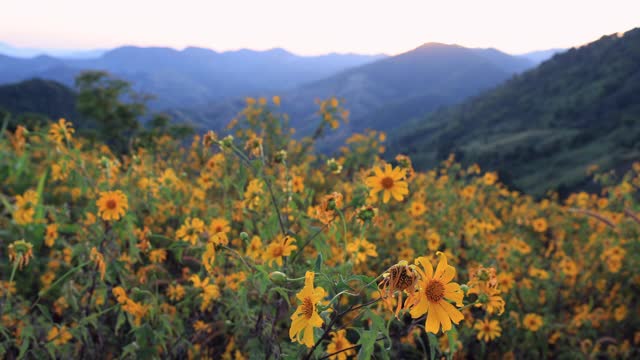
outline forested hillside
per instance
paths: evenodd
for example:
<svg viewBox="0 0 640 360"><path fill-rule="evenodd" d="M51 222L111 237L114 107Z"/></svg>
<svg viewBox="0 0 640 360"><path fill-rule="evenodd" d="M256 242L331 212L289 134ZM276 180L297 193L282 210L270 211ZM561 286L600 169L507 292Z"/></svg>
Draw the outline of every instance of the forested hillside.
<svg viewBox="0 0 640 360"><path fill-rule="evenodd" d="M432 167L451 153L456 153L459 160L469 164L475 162L488 169L500 170L502 176L518 188L540 195L548 188L562 189L585 185L587 166L595 164L604 170L622 168L640 153L640 29L633 29L622 36L616 35L606 36L588 45L559 54L538 67L512 79L505 84L456 106L450 107L424 117L399 130L392 138L392 150L410 155L416 166L423 169Z"/></svg>

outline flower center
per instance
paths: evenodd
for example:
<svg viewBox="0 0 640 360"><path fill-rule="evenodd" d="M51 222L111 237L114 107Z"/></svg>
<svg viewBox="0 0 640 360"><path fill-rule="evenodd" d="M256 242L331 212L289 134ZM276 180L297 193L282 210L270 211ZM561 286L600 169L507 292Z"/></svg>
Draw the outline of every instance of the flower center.
<svg viewBox="0 0 640 360"><path fill-rule="evenodd" d="M106 207L111 210L115 209L117 206L117 202L115 200L111 199L109 199L106 203Z"/></svg>
<svg viewBox="0 0 640 360"><path fill-rule="evenodd" d="M283 255L283 251L284 251L283 247L279 246L273 249L272 253L274 257L279 257Z"/></svg>
<svg viewBox="0 0 640 360"><path fill-rule="evenodd" d="M304 315L307 319L311 318L314 312L314 306L312 301L310 297L305 297L302 306L302 311Z"/></svg>
<svg viewBox="0 0 640 360"><path fill-rule="evenodd" d="M381 184L383 188L388 190L394 187L394 180L390 177L385 177L381 180Z"/></svg>
<svg viewBox="0 0 640 360"><path fill-rule="evenodd" d="M444 292L445 288L441 281L435 280L431 280L427 285L425 289L425 294L427 298L430 302L438 302L444 298Z"/></svg>

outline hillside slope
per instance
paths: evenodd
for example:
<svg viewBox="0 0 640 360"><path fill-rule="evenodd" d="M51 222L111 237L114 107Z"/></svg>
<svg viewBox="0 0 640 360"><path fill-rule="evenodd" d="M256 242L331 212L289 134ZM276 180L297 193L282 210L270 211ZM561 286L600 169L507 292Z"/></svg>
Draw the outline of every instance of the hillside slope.
<svg viewBox="0 0 640 360"><path fill-rule="evenodd" d="M606 36L590 44L555 56L538 67L512 79L504 84L463 103L431 114L406 126L392 135L392 150L410 155L418 168L432 167L453 151L465 163L477 162L484 167L498 170L517 187L541 195L548 187L559 189L584 185L586 166L597 163L604 170L623 166L630 158L640 156L640 29L634 29L621 36L616 35Z"/></svg>
<svg viewBox="0 0 640 360"><path fill-rule="evenodd" d="M65 118L75 120L79 118L76 109L76 95L71 89L59 83L50 80L32 79L18 83L0 86L0 112L8 112L13 115L14 123L20 121L26 121L32 123L45 118L56 120L59 118Z"/></svg>

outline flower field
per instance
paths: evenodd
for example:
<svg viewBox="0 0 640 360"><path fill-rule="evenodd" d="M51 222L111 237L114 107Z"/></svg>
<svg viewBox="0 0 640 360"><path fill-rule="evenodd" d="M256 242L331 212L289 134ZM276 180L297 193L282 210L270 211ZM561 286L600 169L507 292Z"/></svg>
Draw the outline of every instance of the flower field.
<svg viewBox="0 0 640 360"><path fill-rule="evenodd" d="M133 143L128 153L116 154L107 146L76 136L73 123L62 119L46 128L3 130L0 141L0 358L93 358L330 359L551 358L636 358L640 356L640 275L635 273L640 265L640 162L633 165L626 175L598 174L602 189L597 195L581 192L560 200L553 193L541 201L507 188L493 171L484 173L478 166L462 167L452 156L439 167L425 172L415 171L406 155L384 156L385 134L374 131L353 135L331 158L314 150L314 143L348 120L348 112L335 97L319 102L319 124L313 136L295 141L286 116L278 112L280 98L248 100L246 109L228 125L228 136L208 132L186 145L165 135L144 146Z"/></svg>

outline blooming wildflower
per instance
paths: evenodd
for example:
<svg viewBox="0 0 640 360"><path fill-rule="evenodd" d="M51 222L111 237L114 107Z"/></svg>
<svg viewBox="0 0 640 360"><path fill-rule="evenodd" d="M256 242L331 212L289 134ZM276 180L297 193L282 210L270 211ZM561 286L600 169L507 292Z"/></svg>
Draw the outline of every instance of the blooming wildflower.
<svg viewBox="0 0 640 360"><path fill-rule="evenodd" d="M228 233L231 229L230 225L228 220L221 218L216 218L211 220L211 222L208 228L209 233L213 235L221 232Z"/></svg>
<svg viewBox="0 0 640 360"><path fill-rule="evenodd" d="M314 328L319 327L323 324L322 318L318 315L316 306L319 301L325 297L325 290L320 287L314 288L314 281L315 273L307 271L305 275L305 283L304 288L295 296L302 302L291 317L292 323L289 331L290 339L306 345L307 347L311 347L315 344L314 335Z"/></svg>
<svg viewBox="0 0 640 360"><path fill-rule="evenodd" d="M127 196L120 190L116 190L114 191L105 191L100 193L100 197L97 201L96 204L98 208L98 215L102 217L102 219L107 221L112 220L119 220L127 211L129 206Z"/></svg>
<svg viewBox="0 0 640 360"><path fill-rule="evenodd" d="M33 218L35 215L35 208L38 203L39 198L36 192L32 190L28 190L22 195L17 195L16 198L15 210L13 216L15 222L20 225L25 225L33 222Z"/></svg>
<svg viewBox="0 0 640 360"><path fill-rule="evenodd" d="M103 255L95 248L97 247L92 247L91 251L90 252L90 258L96 265L96 269L99 270L101 276L101 280L104 280L104 278L106 270L106 264Z"/></svg>
<svg viewBox="0 0 640 360"><path fill-rule="evenodd" d="M214 244L210 243L206 243L206 249L202 256L202 261L204 266L208 273L213 273L213 264L215 260L215 254L216 256Z"/></svg>
<svg viewBox="0 0 640 360"><path fill-rule="evenodd" d="M484 319L486 320L480 320L475 322L474 329L478 330L477 339L486 342L488 342L495 339L501 335L501 328L497 320L490 320Z"/></svg>
<svg viewBox="0 0 640 360"><path fill-rule="evenodd" d="M534 231L541 233L545 232L548 228L548 226L547 221L543 218L538 218L534 220L533 220L532 224Z"/></svg>
<svg viewBox="0 0 640 360"><path fill-rule="evenodd" d="M63 345L70 341L73 337L71 333L66 329L68 328L64 325L59 328L54 325L48 333L47 337L47 341L53 341L54 345L58 346Z"/></svg>
<svg viewBox="0 0 640 360"><path fill-rule="evenodd" d="M447 264L446 254L439 252L436 254L440 256L440 260L436 268L435 274L431 263L427 257L420 257L415 260L416 265L421 265L422 269L416 266L416 270L420 276L418 283L418 291L411 294L407 302L411 307L410 313L413 318L417 318L426 313L426 317L425 330L437 334L441 327L444 333L452 328L451 322L457 324L465 318L460 311L446 300L452 300L458 307L462 306L463 294L459 284L450 281L456 276L456 271L454 267Z"/></svg>
<svg viewBox="0 0 640 360"><path fill-rule="evenodd" d="M383 170L377 167L374 170L375 175L368 177L366 181L367 186L369 186L372 197L373 196L382 191L383 195L383 202L387 203L391 197L398 201L402 201L409 192L407 183L403 180L406 174L403 170L397 167L393 169L390 164L386 164Z"/></svg>
<svg viewBox="0 0 640 360"><path fill-rule="evenodd" d="M165 261L167 257L167 253L165 249L156 249L149 252L149 261L153 263L161 263Z"/></svg>
<svg viewBox="0 0 640 360"><path fill-rule="evenodd" d="M186 292L183 286L179 284L172 284L170 285L169 285L166 291L168 297L173 301L179 301L183 299L186 293Z"/></svg>
<svg viewBox="0 0 640 360"><path fill-rule="evenodd" d="M346 330L342 329L332 333L331 336L331 341L327 347L326 352L330 354L343 351L339 353L330 357L330 359L335 360L347 360L348 357L356 354L355 349L352 349L344 351L342 350L348 349L354 345L346 339Z"/></svg>
<svg viewBox="0 0 640 360"><path fill-rule="evenodd" d="M44 242L47 247L51 247L55 244L54 243L58 236L58 225L56 224L51 224L46 227L45 236Z"/></svg>
<svg viewBox="0 0 640 360"><path fill-rule="evenodd" d="M199 236L204 230L204 222L198 218L193 218L188 217L185 222L176 232L176 236L180 239L184 241L189 242L193 245L195 245L197 241Z"/></svg>
<svg viewBox="0 0 640 360"><path fill-rule="evenodd" d="M359 264L365 262L368 256L371 257L377 257L376 245L370 242L363 238L358 238L352 242L347 245L347 250L350 254L354 255L355 264Z"/></svg>
<svg viewBox="0 0 640 360"><path fill-rule="evenodd" d="M57 123L52 124L49 130L49 138L53 141L59 145L63 145L65 141L70 141L75 130L73 128L71 123L66 121L64 118L60 118Z"/></svg>
<svg viewBox="0 0 640 360"><path fill-rule="evenodd" d="M284 256L290 256L292 251L298 248L294 244L296 240L287 235L285 236L279 235L279 237L271 243L270 243L265 252L263 256L265 261L271 266L275 261L278 266L282 266Z"/></svg>
<svg viewBox="0 0 640 360"><path fill-rule="evenodd" d="M523 326L527 329L533 332L537 331L542 327L543 323L543 319L540 315L532 313L528 313L530 314L525 315L522 322Z"/></svg>

